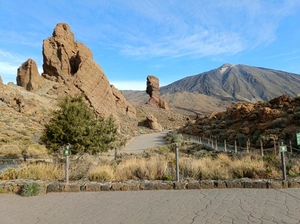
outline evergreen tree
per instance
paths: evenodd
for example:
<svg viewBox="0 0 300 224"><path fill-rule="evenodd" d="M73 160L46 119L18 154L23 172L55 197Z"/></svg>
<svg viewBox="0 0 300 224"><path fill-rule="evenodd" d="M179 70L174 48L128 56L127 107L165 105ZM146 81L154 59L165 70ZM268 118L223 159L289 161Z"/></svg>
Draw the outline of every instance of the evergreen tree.
<svg viewBox="0 0 300 224"><path fill-rule="evenodd" d="M53 115L48 124L46 124L41 140L51 152L55 152L65 145L70 143L72 154L87 152L94 154L98 152L105 152L111 149L111 145L117 145L112 143L117 142L118 136L117 130L113 118L97 118L93 112L89 110L81 96L77 97L72 97L68 96L59 101L58 105L60 109L53 112Z"/></svg>

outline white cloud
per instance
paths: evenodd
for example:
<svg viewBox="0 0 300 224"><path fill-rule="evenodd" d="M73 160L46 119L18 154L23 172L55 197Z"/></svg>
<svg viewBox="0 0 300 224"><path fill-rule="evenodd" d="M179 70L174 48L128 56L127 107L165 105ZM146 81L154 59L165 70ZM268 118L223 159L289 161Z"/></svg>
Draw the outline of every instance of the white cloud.
<svg viewBox="0 0 300 224"><path fill-rule="evenodd" d="M110 83L116 87L117 89L122 90L146 90L146 81L111 81Z"/></svg>
<svg viewBox="0 0 300 224"><path fill-rule="evenodd" d="M271 43L276 39L276 30L281 20L286 16L295 13L295 8L299 7L300 5L294 1L285 1L276 3L272 2L247 0L241 1L224 0L217 3L213 1L154 1L150 3L139 4L141 2L131 1L126 1L125 5L119 5L127 11L125 15L129 22L125 26L121 21L117 20L112 25L116 28L113 35L119 35L119 39L110 44L115 48L119 49L122 54L131 56L146 57L166 56L167 57L178 57L186 55L197 56L212 56L222 54L235 54L243 51L250 50L259 46Z"/></svg>

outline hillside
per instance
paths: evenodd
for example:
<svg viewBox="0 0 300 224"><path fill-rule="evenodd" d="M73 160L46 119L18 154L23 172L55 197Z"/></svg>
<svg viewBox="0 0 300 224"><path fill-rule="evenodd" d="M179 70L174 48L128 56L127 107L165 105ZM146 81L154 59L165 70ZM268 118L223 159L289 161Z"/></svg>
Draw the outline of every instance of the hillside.
<svg viewBox="0 0 300 224"><path fill-rule="evenodd" d="M261 101L253 104L249 103L239 103L221 112L215 112L206 116L200 116L194 121L189 123L180 130L182 133L216 139L220 142L226 141L233 146L235 140L237 140L240 146L245 147L246 142L249 140L252 146L259 147L261 140L266 147L273 147L273 141L284 140L288 145L290 140L294 147L297 148L296 139L296 133L300 131L300 97L291 98L285 95L283 95L269 101L263 102Z"/></svg>
<svg viewBox="0 0 300 224"><path fill-rule="evenodd" d="M206 114L215 111L221 111L234 104L240 102L245 102L252 103L260 101L266 101L275 98L284 94L293 97L300 93L300 76L296 74L275 70L265 68L261 68L252 66L225 64L216 69L196 75L187 77L160 88L161 95L168 103L171 109L180 113L187 114ZM146 102L148 98L146 93L141 91L122 91L129 102L136 104Z"/></svg>
<svg viewBox="0 0 300 224"><path fill-rule="evenodd" d="M243 65L235 65L225 64L216 69L193 76L187 77L161 88L161 94L163 95L168 93L171 94L178 92L192 92L202 94L224 100L230 100L250 102L266 101L284 94L293 97L300 93L300 75L269 69Z"/></svg>

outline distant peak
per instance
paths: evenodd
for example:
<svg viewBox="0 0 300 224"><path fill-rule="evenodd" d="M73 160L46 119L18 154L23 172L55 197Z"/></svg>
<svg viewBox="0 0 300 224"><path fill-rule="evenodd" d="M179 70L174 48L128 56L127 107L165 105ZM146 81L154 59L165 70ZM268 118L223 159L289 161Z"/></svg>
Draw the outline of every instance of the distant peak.
<svg viewBox="0 0 300 224"><path fill-rule="evenodd" d="M227 63L223 64L220 68L219 66L219 69L222 75L223 74L224 74L225 71L232 66L231 64Z"/></svg>
<svg viewBox="0 0 300 224"><path fill-rule="evenodd" d="M233 66L231 64L227 63L223 64L220 68Z"/></svg>

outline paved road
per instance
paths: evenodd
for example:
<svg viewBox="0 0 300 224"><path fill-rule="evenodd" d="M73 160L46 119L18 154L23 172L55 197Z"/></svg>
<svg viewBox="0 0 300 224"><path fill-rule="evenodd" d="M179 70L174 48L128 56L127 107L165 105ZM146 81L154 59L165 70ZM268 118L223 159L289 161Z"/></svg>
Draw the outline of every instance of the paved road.
<svg viewBox="0 0 300 224"><path fill-rule="evenodd" d="M167 131L163 131L163 132L148 134L137 136L130 141L125 148L120 151L122 154L122 152L131 153L142 153L145 149L152 148L157 147L155 146L164 145L165 143L164 135L165 137L168 132L169 131Z"/></svg>
<svg viewBox="0 0 300 224"><path fill-rule="evenodd" d="M169 223L173 224L210 223L231 223L235 224L252 223L260 223L265 224L274 223L278 224L289 223L300 223L300 189L285 189L281 190L267 189L232 189L220 190L217 189L213 190L142 191L130 192L92 192L70 193L51 193L27 198L12 194L0 194L0 224L42 224L46 223L57 224L92 224L96 223L119 224L152 224Z"/></svg>

